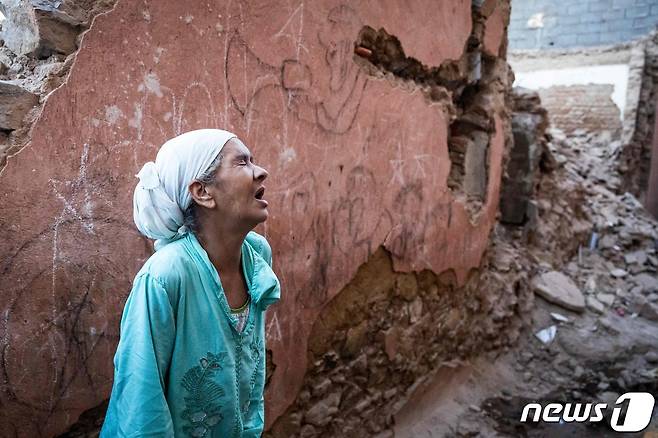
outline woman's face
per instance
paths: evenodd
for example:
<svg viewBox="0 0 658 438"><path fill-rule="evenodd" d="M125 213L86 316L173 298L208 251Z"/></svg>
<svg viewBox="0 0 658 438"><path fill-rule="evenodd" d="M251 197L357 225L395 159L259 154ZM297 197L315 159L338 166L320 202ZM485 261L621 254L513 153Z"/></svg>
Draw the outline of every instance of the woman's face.
<svg viewBox="0 0 658 438"><path fill-rule="evenodd" d="M224 147L221 153L223 157L217 170L214 184L207 186L206 190L211 193L216 201L217 209L223 220L236 221L233 223L248 225L251 229L268 218L267 202L264 198L264 188L263 181L268 177L268 172L263 168L255 164L249 149L238 138L232 138Z"/></svg>

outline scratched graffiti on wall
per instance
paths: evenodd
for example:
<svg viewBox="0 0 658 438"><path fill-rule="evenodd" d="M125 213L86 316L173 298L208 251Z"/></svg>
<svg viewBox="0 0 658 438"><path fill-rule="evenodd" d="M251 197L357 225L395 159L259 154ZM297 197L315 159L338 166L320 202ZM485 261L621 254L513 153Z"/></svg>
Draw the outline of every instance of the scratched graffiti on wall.
<svg viewBox="0 0 658 438"><path fill-rule="evenodd" d="M142 2L120 2L112 13L100 17L87 35L67 84L51 95L33 131L31 144L10 160L0 177L5 193L0 219L3 287L0 296L0 421L17 436L51 435L65 430L84 410L96 405L109 394L120 313L134 275L150 253L150 246L134 229L131 212L134 175L166 139L193 128L218 127L235 131L270 172L267 190L271 216L260 232L266 234L274 250L274 267L282 282L285 300L270 313L266 330L276 368L267 397L273 419L291 402L303 376L307 335L316 315L379 246L388 248L399 270L454 269L462 274L478 264L498 201L492 196L484 207L480 223L474 225L448 189L447 119L438 106L429 105L422 93L367 74L354 60L354 41L363 25L376 24L411 35L414 17L390 18L386 12L332 1L288 6L274 2L186 2L185 7L171 2ZM448 13L470 20L470 2L456 0L447 5L421 8L443 23ZM470 29L456 29L440 44L450 44L445 56L462 50ZM493 150L489 194L497 194L496 173L501 151ZM430 47L426 52L439 55L443 49Z"/></svg>

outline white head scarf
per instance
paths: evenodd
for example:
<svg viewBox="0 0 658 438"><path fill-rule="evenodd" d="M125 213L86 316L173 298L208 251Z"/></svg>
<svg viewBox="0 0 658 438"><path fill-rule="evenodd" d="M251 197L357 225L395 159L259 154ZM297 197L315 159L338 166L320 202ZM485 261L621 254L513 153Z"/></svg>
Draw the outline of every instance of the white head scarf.
<svg viewBox="0 0 658 438"><path fill-rule="evenodd" d="M202 129L187 132L165 142L160 149L154 162L147 162L137 175L139 181L135 189L133 201L133 215L135 224L141 233L149 238L156 240L155 245L156 250L185 234L186 230L183 225L184 212L193 201L188 188L190 183L201 176L209 167L229 140L236 137L232 132L216 129Z"/></svg>

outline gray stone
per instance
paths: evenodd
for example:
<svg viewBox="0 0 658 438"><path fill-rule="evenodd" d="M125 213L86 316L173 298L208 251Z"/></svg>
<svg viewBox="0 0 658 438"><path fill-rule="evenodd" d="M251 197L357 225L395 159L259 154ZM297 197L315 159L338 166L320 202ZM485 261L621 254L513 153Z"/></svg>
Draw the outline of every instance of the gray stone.
<svg viewBox="0 0 658 438"><path fill-rule="evenodd" d="M38 104L39 100L38 96L30 92L19 86L7 81L0 81L0 129L9 130L15 130L22 126L23 120L28 111Z"/></svg>
<svg viewBox="0 0 658 438"><path fill-rule="evenodd" d="M489 140L488 133L481 131L473 131L472 135L474 141L468 145L464 160L464 190L468 195L475 196L480 198L484 197L487 183L486 179L487 173L486 166L487 152Z"/></svg>
<svg viewBox="0 0 658 438"><path fill-rule="evenodd" d="M624 257L625 262L628 264L634 264L643 265L646 263L647 259L647 255L645 251L634 251L634 252L626 254Z"/></svg>
<svg viewBox="0 0 658 438"><path fill-rule="evenodd" d="M604 305L596 299L588 295L587 300L587 307L598 313L602 313L606 310L605 309Z"/></svg>
<svg viewBox="0 0 658 438"><path fill-rule="evenodd" d="M305 422L320 427L324 426L332 421L332 417L338 412L338 406L341 398L340 393L336 392L329 395L325 398L319 401L308 410L304 416Z"/></svg>
<svg viewBox="0 0 658 438"><path fill-rule="evenodd" d="M614 247L616 243L616 238L612 235L604 235L599 242L599 247L602 249L609 249Z"/></svg>
<svg viewBox="0 0 658 438"><path fill-rule="evenodd" d="M614 294L604 293L597 293L596 296L597 300L609 307L613 304L615 299L615 295Z"/></svg>
<svg viewBox="0 0 658 438"><path fill-rule="evenodd" d="M643 306L640 308L639 315L649 320L658 322L658 305L654 303L649 302L645 302Z"/></svg>
<svg viewBox="0 0 658 438"><path fill-rule="evenodd" d="M582 293L572 280L561 273L556 271L552 271L536 276L532 281L532 285L535 293L548 301L573 311L582 312L585 307L584 297Z"/></svg>
<svg viewBox="0 0 658 438"><path fill-rule="evenodd" d="M54 53L70 54L76 50L76 39L81 30L74 19L53 5L61 5L62 2L46 2L14 0L2 0L7 20L3 24L0 36L5 42L5 46L18 55L32 54L39 58L46 58Z"/></svg>
<svg viewBox="0 0 658 438"><path fill-rule="evenodd" d="M331 387L332 383L332 381L328 378L326 378L322 380L311 389L313 396L317 397L322 395Z"/></svg>
<svg viewBox="0 0 658 438"><path fill-rule="evenodd" d="M645 359L650 363L658 363L658 352L654 351L650 351L645 354Z"/></svg>
<svg viewBox="0 0 658 438"><path fill-rule="evenodd" d="M311 438L317 436L317 431L312 425L308 424L302 427L300 431L300 438Z"/></svg>
<svg viewBox="0 0 658 438"><path fill-rule="evenodd" d="M629 279L634 283L641 287L643 293L647 294L653 292L658 292L658 278L656 278L655 274L653 275L646 273L641 273Z"/></svg>
<svg viewBox="0 0 658 438"><path fill-rule="evenodd" d="M413 324L419 321L422 315L423 309L423 302L420 297L416 297L416 299L409 304L408 308L410 323Z"/></svg>
<svg viewBox="0 0 658 438"><path fill-rule="evenodd" d="M613 277L618 278L622 278L628 275L628 272L623 269L621 269L617 268L610 271L610 273Z"/></svg>

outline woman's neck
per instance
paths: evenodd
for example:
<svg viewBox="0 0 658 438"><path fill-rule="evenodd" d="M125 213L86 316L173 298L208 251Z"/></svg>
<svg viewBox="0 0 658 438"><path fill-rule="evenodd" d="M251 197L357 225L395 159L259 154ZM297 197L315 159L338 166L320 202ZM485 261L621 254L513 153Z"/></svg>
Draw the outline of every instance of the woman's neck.
<svg viewBox="0 0 658 438"><path fill-rule="evenodd" d="M232 230L220 230L219 227L203 227L196 235L201 245L207 253L210 260L218 271L229 272L240 272L241 248L248 232Z"/></svg>

